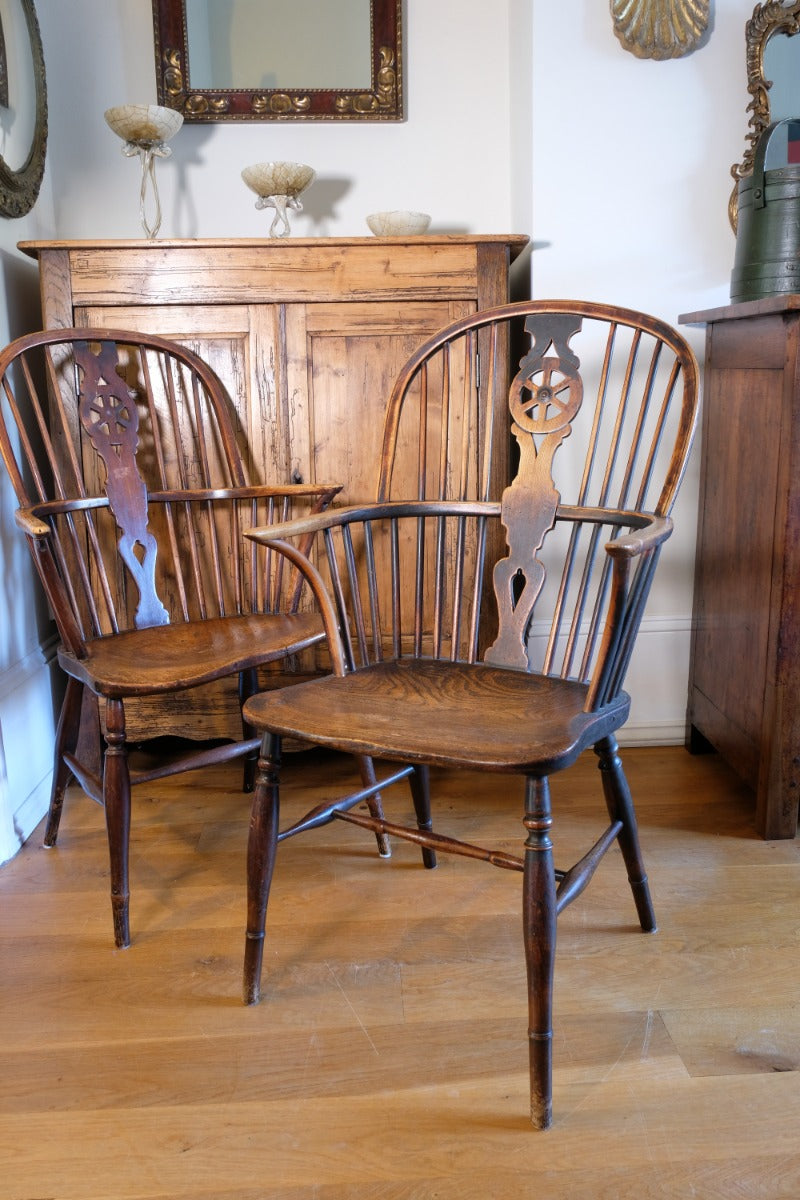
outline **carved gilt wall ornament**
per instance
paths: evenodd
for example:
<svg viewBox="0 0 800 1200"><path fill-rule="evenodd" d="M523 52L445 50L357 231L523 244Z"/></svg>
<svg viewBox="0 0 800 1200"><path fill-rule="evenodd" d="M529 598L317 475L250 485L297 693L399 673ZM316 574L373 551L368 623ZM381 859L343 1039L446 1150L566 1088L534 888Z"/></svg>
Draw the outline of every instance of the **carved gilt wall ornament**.
<svg viewBox="0 0 800 1200"><path fill-rule="evenodd" d="M638 57L661 60L683 56L696 49L708 27L711 0L611 0L611 10L614 22L614 31L622 46Z"/></svg>
<svg viewBox="0 0 800 1200"><path fill-rule="evenodd" d="M729 219L734 232L737 228L738 206L738 181L752 173L755 152L758 141L771 122L769 93L772 83L764 76L764 54L769 39L776 34L795 35L800 32L800 0L767 0L769 2L757 4L745 28L746 50L747 87L751 99L748 105L749 125L746 135L746 148L742 162L732 165L731 172L735 182L729 202Z"/></svg>

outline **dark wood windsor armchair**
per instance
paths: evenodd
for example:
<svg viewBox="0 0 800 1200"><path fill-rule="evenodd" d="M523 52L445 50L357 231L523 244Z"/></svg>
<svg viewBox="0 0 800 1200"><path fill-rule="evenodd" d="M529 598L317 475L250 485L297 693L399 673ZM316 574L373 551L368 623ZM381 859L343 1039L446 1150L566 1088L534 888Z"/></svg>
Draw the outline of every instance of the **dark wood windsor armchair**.
<svg viewBox="0 0 800 1200"><path fill-rule="evenodd" d="M264 731L248 849L248 919L244 979L245 1002L259 1000L266 909L278 841L338 818L421 845L424 866L434 867L438 850L474 857L522 874L523 936L528 971L531 1119L539 1129L550 1125L552 1105L552 1005L557 915L583 891L605 853L619 844L642 930L656 930L633 806L614 735L628 717L630 701L622 687L661 547L671 532L670 512L686 464L697 413L697 366L690 348L670 326L642 314L599 304L543 301L510 305L464 318L427 342L402 371L389 401L377 504L342 509L247 535L287 556L310 581L324 615L333 674L277 694L252 696L243 707L249 722ZM429 789L430 767L517 774L525 778L522 820L526 836L521 857L461 842L433 830ZM320 804L290 828L279 832L280 738L284 736L390 763L378 784ZM598 755L605 804L604 829L582 857L566 870L555 870L549 776L568 767L589 747ZM417 822L409 827L362 810L361 801L407 777ZM519 459L512 485L492 496L492 464L503 451L498 403L509 411ZM391 498L392 464L412 452L419 464L416 495ZM296 541L312 533L322 540L313 560ZM509 388L509 354L520 361Z"/></svg>
<svg viewBox="0 0 800 1200"><path fill-rule="evenodd" d="M0 450L18 499L17 523L26 536L59 632L58 660L68 678L56 739L53 785L44 845L55 845L65 790L73 776L105 809L111 868L111 897L116 945L124 948L130 941L128 868L131 786L245 754L245 790L252 790L258 739L245 720L241 740L214 745L192 744L190 750L131 771L126 738L126 703L146 697L164 697L229 676L237 677L242 701L259 686L256 669L299 652L324 636L320 615L300 606L300 579L284 558L243 541L242 528L325 508L339 487L247 485L229 398L213 371L190 350L159 337L115 330L63 329L23 336L0 353ZM167 715L158 733L171 733Z"/></svg>

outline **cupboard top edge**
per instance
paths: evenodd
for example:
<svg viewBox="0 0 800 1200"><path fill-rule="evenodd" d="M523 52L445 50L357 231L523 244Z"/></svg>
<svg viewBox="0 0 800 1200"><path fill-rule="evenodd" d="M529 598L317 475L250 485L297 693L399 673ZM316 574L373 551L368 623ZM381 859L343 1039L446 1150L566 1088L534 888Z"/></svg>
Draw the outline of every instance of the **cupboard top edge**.
<svg viewBox="0 0 800 1200"><path fill-rule="evenodd" d="M529 243L528 235L508 234L485 234L479 235L434 234L409 237L378 238L373 236L353 237L291 238L287 239L269 238L209 238L187 239L97 239L23 240L17 243L18 249L30 257L36 258L45 250L131 250L139 253L145 250L162 251L166 249L219 249L234 247L245 247L279 251L285 251L293 246L300 248L340 248L352 246L387 245L396 247L406 245L410 247L429 246L460 246L502 244L508 246L512 261Z"/></svg>

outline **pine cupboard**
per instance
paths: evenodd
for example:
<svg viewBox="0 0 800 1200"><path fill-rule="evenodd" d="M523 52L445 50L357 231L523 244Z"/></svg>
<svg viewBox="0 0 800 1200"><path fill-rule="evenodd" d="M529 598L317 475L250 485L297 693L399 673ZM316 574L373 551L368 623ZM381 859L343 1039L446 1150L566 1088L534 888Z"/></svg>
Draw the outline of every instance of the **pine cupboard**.
<svg viewBox="0 0 800 1200"><path fill-rule="evenodd" d="M235 405L244 452L253 481L333 481L345 484L338 503L360 502L374 497L385 397L400 366L426 337L452 320L509 299L509 267L528 242L522 235L431 236L411 238L233 239L62 241L21 241L19 249L39 260L43 326L90 325L99 328L119 327L169 336L196 349L224 380ZM228 704L187 697L172 713L170 728L192 738L229 733ZM142 711L140 737L159 726ZM498 487L504 486L508 463L497 461Z"/></svg>

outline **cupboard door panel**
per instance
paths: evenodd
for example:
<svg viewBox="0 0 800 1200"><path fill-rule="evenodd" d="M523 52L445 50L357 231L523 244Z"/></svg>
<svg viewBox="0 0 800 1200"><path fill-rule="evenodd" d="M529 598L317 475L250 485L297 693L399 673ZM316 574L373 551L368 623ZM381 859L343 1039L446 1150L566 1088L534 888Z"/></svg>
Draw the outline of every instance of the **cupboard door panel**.
<svg viewBox="0 0 800 1200"><path fill-rule="evenodd" d="M314 480L340 479L345 483L339 503L365 503L376 497L385 405L399 369L424 340L448 322L476 310L468 301L443 303L318 305L306 306L303 363L309 379L308 392L312 400L307 410L309 461ZM409 494L416 494L416 454L406 469L400 464L395 477L395 494L401 495L404 474L408 479Z"/></svg>
<svg viewBox="0 0 800 1200"><path fill-rule="evenodd" d="M190 347L209 363L228 390L237 418L237 434L248 473L254 483L289 481L289 450L292 440L286 405L280 397L285 388L280 344L281 330L281 308L275 305L259 306L238 305L226 306L197 305L192 307L172 306L89 306L75 310L75 322L101 328L122 327L169 337Z"/></svg>

